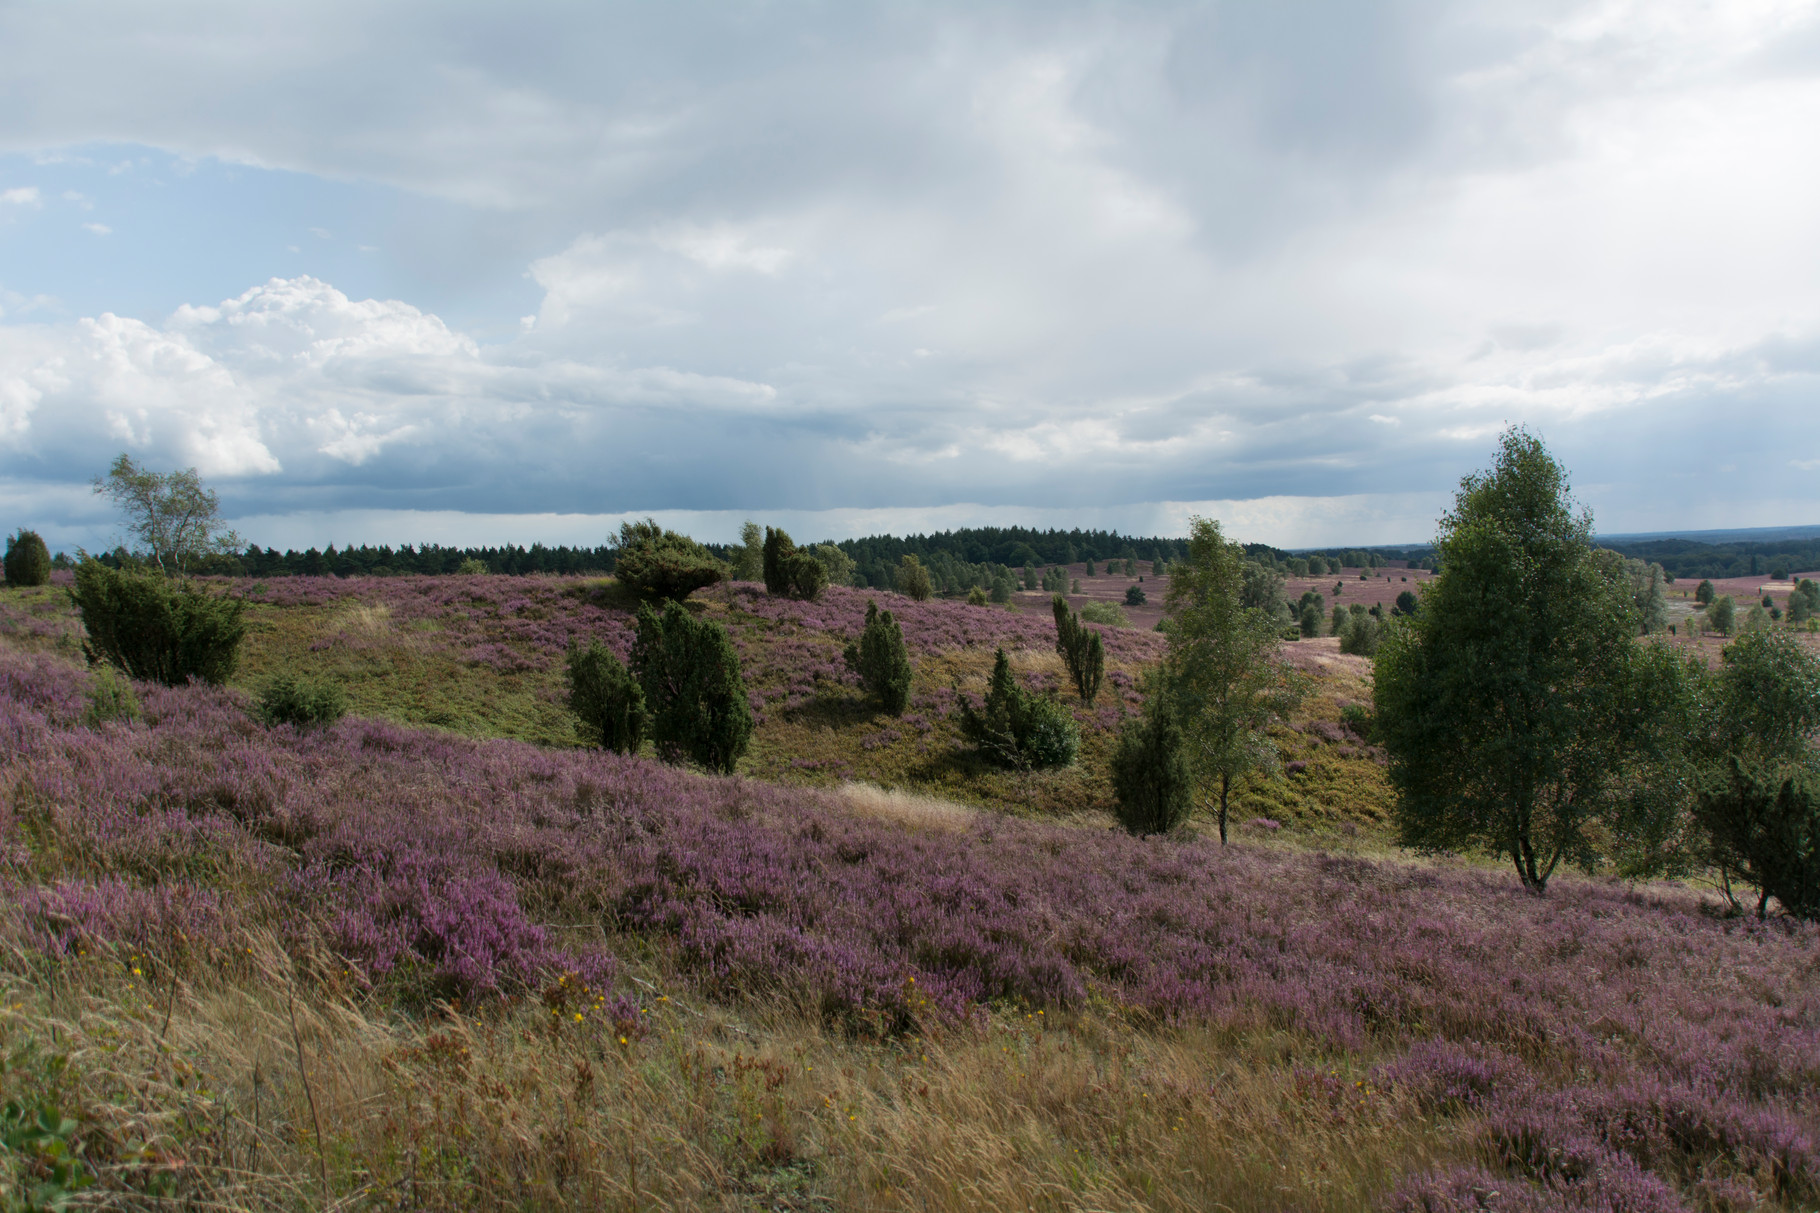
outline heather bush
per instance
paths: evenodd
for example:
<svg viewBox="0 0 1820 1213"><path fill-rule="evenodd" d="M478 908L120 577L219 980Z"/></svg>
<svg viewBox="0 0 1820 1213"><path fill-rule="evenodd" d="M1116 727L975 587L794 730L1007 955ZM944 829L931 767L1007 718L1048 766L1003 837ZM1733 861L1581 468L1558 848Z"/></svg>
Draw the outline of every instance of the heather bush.
<svg viewBox="0 0 1820 1213"><path fill-rule="evenodd" d="M25 587L45 585L50 579L51 558L44 540L35 532L23 529L8 539L4 559L4 574L6 583L11 586Z"/></svg>
<svg viewBox="0 0 1820 1213"><path fill-rule="evenodd" d="M616 542L615 577L642 598L649 600L683 600L696 590L720 583L728 571L705 547L686 536L661 528L653 518L642 522L623 522Z"/></svg>
<svg viewBox="0 0 1820 1213"><path fill-rule="evenodd" d="M289 674L281 674L268 682L259 696L257 714L266 726L289 725L297 727L326 726L339 720L348 710L348 701L341 687L330 681L308 679Z"/></svg>
<svg viewBox="0 0 1820 1213"><path fill-rule="evenodd" d="M895 575L895 587L901 593L917 602L927 602L933 595L933 587L929 571L915 554L904 554Z"/></svg>
<svg viewBox="0 0 1820 1213"><path fill-rule="evenodd" d="M1084 622L1116 627L1130 627L1130 619L1118 604L1094 599L1082 605L1079 616Z"/></svg>
<svg viewBox="0 0 1820 1213"><path fill-rule="evenodd" d="M636 753L644 740L647 718L644 690L615 654L594 638L585 647L573 640L565 658L569 708L579 720L584 737L615 753Z"/></svg>
<svg viewBox="0 0 1820 1213"><path fill-rule="evenodd" d="M94 728L107 723L130 723L142 718L140 703L129 681L108 664L98 664L91 669L86 711L83 716L84 723Z"/></svg>
<svg viewBox="0 0 1820 1213"><path fill-rule="evenodd" d="M630 665L643 690L650 717L650 732L664 761L675 763L688 759L711 771L730 774L749 744L753 724L737 653L724 628L714 621L698 619L673 601L660 615L647 604L640 604Z"/></svg>
<svg viewBox="0 0 1820 1213"><path fill-rule="evenodd" d="M1065 599L1060 594L1052 597L1052 608L1056 629L1055 649L1062 659L1074 686L1083 702L1091 704L1099 691L1104 672L1104 645L1099 633L1084 627L1081 615L1071 612Z"/></svg>
<svg viewBox="0 0 1820 1213"><path fill-rule="evenodd" d="M1147 594L1141 585L1134 584L1128 587L1125 596L1125 602L1127 606L1137 607L1145 605L1147 601Z"/></svg>
<svg viewBox="0 0 1820 1213"><path fill-rule="evenodd" d="M956 713L962 735L992 761L1017 769L1062 767L1073 763L1079 748L1079 731L1073 719L1055 700L1047 696L1030 694L1017 685L1002 647L997 652L985 702L979 710L963 699Z"/></svg>
<svg viewBox="0 0 1820 1213"><path fill-rule="evenodd" d="M1125 722L1110 764L1116 802L1115 816L1127 831L1138 836L1170 833L1186 822L1193 811L1194 779L1187 757L1184 738L1167 695L1151 695L1142 714Z"/></svg>
<svg viewBox="0 0 1820 1213"><path fill-rule="evenodd" d="M238 665L240 645L246 632L243 599L207 593L157 574L114 570L90 558L78 564L72 596L87 634L84 651L92 662L107 661L136 679L176 686L195 678L217 686L230 678Z"/></svg>
<svg viewBox="0 0 1820 1213"><path fill-rule="evenodd" d="M859 641L846 647L844 656L847 666L858 675L867 691L876 697L885 711L894 716L902 715L908 707L913 679L913 670L901 630L891 612L879 612L875 602L869 600L863 629Z"/></svg>

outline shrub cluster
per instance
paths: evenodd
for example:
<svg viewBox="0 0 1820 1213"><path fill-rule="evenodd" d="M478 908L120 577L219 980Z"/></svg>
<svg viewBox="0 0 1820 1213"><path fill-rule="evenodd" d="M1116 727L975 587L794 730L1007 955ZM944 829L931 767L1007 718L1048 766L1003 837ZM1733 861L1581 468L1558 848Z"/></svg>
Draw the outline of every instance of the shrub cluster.
<svg viewBox="0 0 1820 1213"><path fill-rule="evenodd" d="M8 539L4 560L4 574L7 585L26 587L43 585L48 582L51 569L51 558L44 540L35 532L23 529Z"/></svg>
<svg viewBox="0 0 1820 1213"><path fill-rule="evenodd" d="M1125 600L1126 605L1134 607L1146 605L1147 595L1142 585L1133 584L1126 589Z"/></svg>
<svg viewBox="0 0 1820 1213"><path fill-rule="evenodd" d="M258 714L263 723L269 726L288 724L296 727L325 726L338 720L348 711L347 699L341 688L332 682L312 680L282 673L268 684L259 697Z"/></svg>
<svg viewBox="0 0 1820 1213"><path fill-rule="evenodd" d="M630 665L644 691L650 719L650 731L662 759L673 764L688 759L711 771L730 774L747 748L754 725L737 654L725 629L713 621L699 619L672 600L660 614L644 603L639 608Z"/></svg>
<svg viewBox="0 0 1820 1213"><path fill-rule="evenodd" d="M867 691L878 699L884 710L892 715L902 715L908 706L913 678L913 670L901 629L891 613L878 611L876 602L869 600L864 628L857 644L848 644L844 653L846 663L860 678Z"/></svg>
<svg viewBox="0 0 1820 1213"><path fill-rule="evenodd" d="M237 668L240 644L245 635L244 602L238 598L209 594L157 574L111 569L90 558L78 564L72 596L87 634L83 649L91 662L107 661L136 679L178 686L196 678L214 686L225 682Z"/></svg>
<svg viewBox="0 0 1820 1213"><path fill-rule="evenodd" d="M1052 597L1052 608L1056 625L1056 650L1062 658L1071 680L1083 702L1092 703L1100 687L1104 672L1104 646L1099 633L1083 626L1081 616L1071 611L1065 599L1059 594Z"/></svg>
<svg viewBox="0 0 1820 1213"><path fill-rule="evenodd" d="M623 754L636 753L643 742L648 718L644 691L617 656L596 639L583 646L577 641L571 643L565 659L569 706L581 722L583 735L603 747Z"/></svg>
<svg viewBox="0 0 1820 1213"><path fill-rule="evenodd" d="M1079 744L1078 728L1069 713L1052 697L1030 694L1017 685L1002 647L996 653L995 664L984 705L979 711L963 699L957 712L961 734L991 760L1017 769L1065 767L1075 760Z"/></svg>
<svg viewBox="0 0 1820 1213"><path fill-rule="evenodd" d="M829 583L830 578L827 566L809 551L799 550L789 535L780 528L766 527L763 551L763 575L768 593L806 601L816 600Z"/></svg>
<svg viewBox="0 0 1820 1213"><path fill-rule="evenodd" d="M617 557L614 570L617 579L646 600L682 600L698 589L716 584L725 578L728 569L702 545L686 536L661 528L653 518L643 522L622 524L617 543Z"/></svg>

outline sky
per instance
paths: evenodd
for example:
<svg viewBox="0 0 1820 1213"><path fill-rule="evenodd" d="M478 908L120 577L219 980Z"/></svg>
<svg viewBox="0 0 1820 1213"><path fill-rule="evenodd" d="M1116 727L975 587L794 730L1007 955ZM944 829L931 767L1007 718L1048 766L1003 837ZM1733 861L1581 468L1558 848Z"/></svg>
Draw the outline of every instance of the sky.
<svg viewBox="0 0 1820 1213"><path fill-rule="evenodd" d="M1820 1L1106 3L267 3L22 0L0 6L0 528L34 527L56 548L111 546L121 528L90 483L123 451L148 468L197 468L244 539L264 545L603 543L622 519L648 514L706 540L733 539L743 518L784 524L800 539L1005 523L1180 535L1193 514L1220 518L1230 535L1285 547L1426 542L1463 475L1488 465L1503 427L1523 424L1546 439L1604 533L1812 524L1820 509Z"/></svg>

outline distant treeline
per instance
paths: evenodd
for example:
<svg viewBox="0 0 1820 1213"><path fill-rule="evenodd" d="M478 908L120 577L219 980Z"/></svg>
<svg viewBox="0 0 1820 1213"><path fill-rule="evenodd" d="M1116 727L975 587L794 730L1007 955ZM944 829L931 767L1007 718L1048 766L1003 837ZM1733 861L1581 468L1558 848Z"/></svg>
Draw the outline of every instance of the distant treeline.
<svg viewBox="0 0 1820 1213"><path fill-rule="evenodd" d="M1820 568L1820 538L1713 544L1684 539L1645 540L1630 542L1604 542L1600 545L1629 557L1660 564L1668 575L1676 579L1743 577L1810 572Z"/></svg>
<svg viewBox="0 0 1820 1213"><path fill-rule="evenodd" d="M464 548L427 544L418 546L406 545L395 549L387 545L282 551L251 545L243 553L211 555L200 562L198 571L208 574L252 577L437 575L479 570L499 574L570 574L611 572L615 551L606 545L593 548L543 545ZM117 567L134 559L122 549L99 556L100 561Z"/></svg>
<svg viewBox="0 0 1820 1213"><path fill-rule="evenodd" d="M915 555L935 572L939 582L955 581L955 588L968 588L975 576L988 580L996 569L1018 570L1126 559L1148 563L1182 560L1187 554L1187 539L1125 536L1116 531L1080 530L1038 530L1020 527L967 528L905 537L882 535L842 541L836 545L855 562L857 578L876 588L891 587L897 567L904 555ZM1273 562L1287 554L1263 544L1245 545L1249 558ZM942 575L953 568L954 577Z"/></svg>
<svg viewBox="0 0 1820 1213"><path fill-rule="evenodd" d="M854 562L856 578L873 587L890 587L903 556L914 555L935 570L953 569L963 590L976 579L966 574L976 569L989 580L992 571L1135 560L1147 566L1186 558L1187 542L1184 538L1127 536L1113 530L1040 530L1020 527L982 527L906 536L876 535L836 543ZM440 575L484 571L495 574L600 574L613 572L617 550L606 543L595 547L545 546L454 547L435 544L279 550L252 545L239 553L210 555L200 562L199 573L248 577ZM1268 544L1243 544L1247 559L1293 573L1312 556L1322 556L1329 567L1378 567L1402 561L1420 562L1430 549L1312 549L1293 554ZM135 559L122 548L98 558L115 568ZM704 544L718 558L733 560L738 545ZM55 564L67 568L70 560L60 553Z"/></svg>

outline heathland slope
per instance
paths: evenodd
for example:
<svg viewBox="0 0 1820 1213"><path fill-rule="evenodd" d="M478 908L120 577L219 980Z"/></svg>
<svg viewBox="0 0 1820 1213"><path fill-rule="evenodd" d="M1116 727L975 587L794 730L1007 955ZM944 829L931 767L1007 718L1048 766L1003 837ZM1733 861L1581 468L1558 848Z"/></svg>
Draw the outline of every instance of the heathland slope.
<svg viewBox="0 0 1820 1213"><path fill-rule="evenodd" d="M0 644L0 1074L11 1120L1 1162L12 1199L77 1152L107 1207L1356 1209L1811 1209L1820 1200L1820 928L1717 916L1691 890L1563 879L1546 900L1523 894L1503 873L1289 845L1256 828L1230 848L1199 838L1139 840L1025 808L1015 815L910 796L847 793L823 768L798 782L705 777L646 759L352 716L324 730L265 729L245 691L138 686L143 719L92 723L90 673L60 651L58 615L13 603L13 638ZM548 704L529 668L508 700L504 657L463 667L490 643L531 663L564 646L571 620L610 635L621 613L585 586L463 578L448 600L414 615L435 586L332 595L337 586L267 588L264 662L337 662L389 688L493 668L496 702ZM853 695L818 658L865 599L790 604L736 595L707 607L741 628L761 713L810 733ZM928 662L970 663L1020 638L1035 663L1042 619L934 603L905 627ZM1358 660L1307 643L1289 647L1327 680L1328 705L1364 692ZM343 654L331 637L371 627L375 647ZM1115 656L1135 664L1155 639L1116 638ZM427 636L414 658L377 638ZM836 735L889 725L868 720L824 727Z"/></svg>

